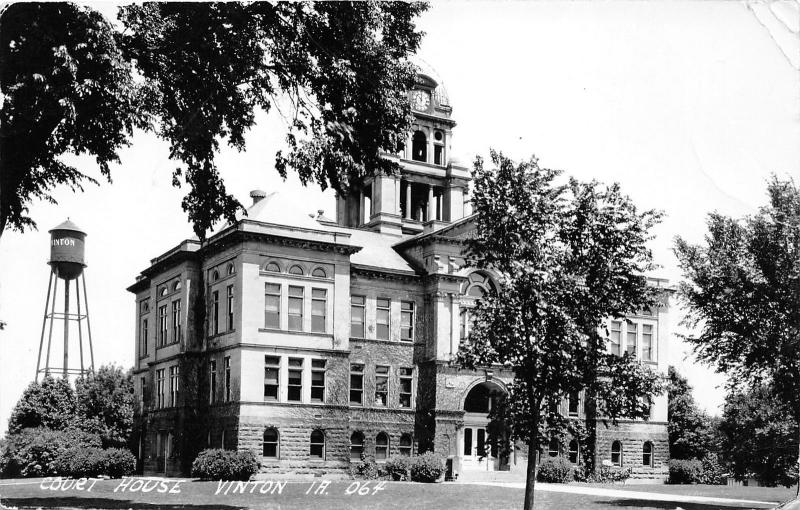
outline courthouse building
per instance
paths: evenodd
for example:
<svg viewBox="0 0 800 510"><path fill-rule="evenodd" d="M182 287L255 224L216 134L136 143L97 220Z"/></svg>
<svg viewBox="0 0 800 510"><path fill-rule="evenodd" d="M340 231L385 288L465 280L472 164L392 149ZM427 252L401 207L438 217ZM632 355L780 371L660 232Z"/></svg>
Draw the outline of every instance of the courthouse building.
<svg viewBox="0 0 800 510"><path fill-rule="evenodd" d="M135 431L141 470L146 473L185 474L196 452L205 447L255 450L265 473L342 473L364 453L381 462L389 457L433 450L447 457L453 473L525 469L525 449L504 457L488 442L487 413L495 398L505 392L513 374L499 366L474 371L461 369L452 360L468 332L470 307L494 286L491 274L464 267L464 243L475 227L468 205L470 172L451 157L451 140L455 122L445 93L431 77L420 74L411 96L416 120L403 153L392 156L402 168L398 175L378 175L367 182L362 192L338 199L334 221L322 211L313 214L284 194L253 191L247 216L212 233L205 243L189 238L153 259L128 290L135 295L137 312L135 377L138 408ZM635 476L663 478L668 457L666 395L655 398L649 420L598 425L596 459L632 468ZM640 315L609 321L613 351L628 351L661 372L666 372L668 308L666 304ZM543 452L580 462L577 440L553 444ZM579 420L584 409L580 394L564 400L562 412ZM652 284L666 289L665 281L652 279Z"/></svg>

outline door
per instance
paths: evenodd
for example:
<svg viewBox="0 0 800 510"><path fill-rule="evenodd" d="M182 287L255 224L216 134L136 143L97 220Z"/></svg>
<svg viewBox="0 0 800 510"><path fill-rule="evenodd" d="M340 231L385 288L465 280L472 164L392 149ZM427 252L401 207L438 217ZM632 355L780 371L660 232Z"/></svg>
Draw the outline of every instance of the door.
<svg viewBox="0 0 800 510"><path fill-rule="evenodd" d="M461 450L462 458L462 465L464 470L472 470L493 471L497 468L494 455L495 453L488 443L488 433L485 426L475 425L465 425L462 432Z"/></svg>

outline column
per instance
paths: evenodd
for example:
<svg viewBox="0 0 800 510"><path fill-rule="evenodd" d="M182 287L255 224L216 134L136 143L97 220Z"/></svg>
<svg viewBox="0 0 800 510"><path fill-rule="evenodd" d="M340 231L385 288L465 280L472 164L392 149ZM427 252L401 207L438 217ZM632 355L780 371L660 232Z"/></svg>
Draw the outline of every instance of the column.
<svg viewBox="0 0 800 510"><path fill-rule="evenodd" d="M429 221L434 218L435 213L434 204L434 194L433 185L428 185L428 195L427 210L427 214L426 221Z"/></svg>
<svg viewBox="0 0 800 510"><path fill-rule="evenodd" d="M412 215L412 185L411 181L406 181L407 186L406 187L406 202L405 219L411 219Z"/></svg>

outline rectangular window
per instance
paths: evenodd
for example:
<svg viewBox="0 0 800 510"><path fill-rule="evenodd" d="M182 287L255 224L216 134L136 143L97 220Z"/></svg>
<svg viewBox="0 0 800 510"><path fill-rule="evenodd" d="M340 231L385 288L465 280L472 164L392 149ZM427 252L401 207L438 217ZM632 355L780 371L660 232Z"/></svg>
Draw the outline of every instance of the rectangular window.
<svg viewBox="0 0 800 510"><path fill-rule="evenodd" d="M569 395L568 400L568 414L573 417L578 416L579 412L579 404L580 398L578 392L574 392Z"/></svg>
<svg viewBox="0 0 800 510"><path fill-rule="evenodd" d="M179 366L175 366L169 367L169 371L170 399L170 406L175 407L178 405L179 381Z"/></svg>
<svg viewBox="0 0 800 510"><path fill-rule="evenodd" d="M276 356L265 356L265 369L264 392L264 396L265 400L277 401L279 398L279 384L280 362L280 357Z"/></svg>
<svg viewBox="0 0 800 510"><path fill-rule="evenodd" d="M637 332L638 326L636 323L628 322L627 327L626 341L625 352L635 357L636 356L636 352Z"/></svg>
<svg viewBox="0 0 800 510"><path fill-rule="evenodd" d="M227 285L227 331L234 331L234 285Z"/></svg>
<svg viewBox="0 0 800 510"><path fill-rule="evenodd" d="M464 447L463 454L466 456L472 456L472 428L464 428Z"/></svg>
<svg viewBox="0 0 800 510"><path fill-rule="evenodd" d="M289 368L288 373L288 386L287 399L288 401L299 402L302 400L302 384L303 362L303 358L289 358L288 363Z"/></svg>
<svg viewBox="0 0 800 510"><path fill-rule="evenodd" d="M219 332L219 291L212 291L211 316L211 334L216 336Z"/></svg>
<svg viewBox="0 0 800 510"><path fill-rule="evenodd" d="M459 319L460 329L460 335L459 337L462 343L466 340L468 333L468 326L469 314L468 310L464 309L460 313Z"/></svg>
<svg viewBox="0 0 800 510"><path fill-rule="evenodd" d="M303 331L303 316L304 308L303 304L304 294L304 287L289 286L288 319L288 329L294 331Z"/></svg>
<svg viewBox="0 0 800 510"><path fill-rule="evenodd" d="M180 316L181 308L181 300L179 299L172 302L172 342L179 342L181 339L181 320Z"/></svg>
<svg viewBox="0 0 800 510"><path fill-rule="evenodd" d="M146 377L140 377L140 411L143 411L145 406L146 401L146 397L147 381Z"/></svg>
<svg viewBox="0 0 800 510"><path fill-rule="evenodd" d="M216 402L216 381L217 377L216 368L216 360L209 360L209 402L213 404Z"/></svg>
<svg viewBox="0 0 800 510"><path fill-rule="evenodd" d="M435 145L434 148L434 164L438 165L442 165L443 163L442 159L443 155L443 151L444 147L440 145Z"/></svg>
<svg viewBox="0 0 800 510"><path fill-rule="evenodd" d="M325 399L325 378L326 360L320 359L315 359L311 361L312 372L311 387L311 402L315 402L324 403Z"/></svg>
<svg viewBox="0 0 800 510"><path fill-rule="evenodd" d="M351 405L363 405L363 377L364 365L360 364L351 364L350 369L350 392L349 399Z"/></svg>
<svg viewBox="0 0 800 510"><path fill-rule="evenodd" d="M412 408L412 392L413 368L400 368L398 372L399 376L399 406L403 408Z"/></svg>
<svg viewBox="0 0 800 510"><path fill-rule="evenodd" d="M390 338L390 308L391 300L383 298L378 298L376 301L376 339L389 340Z"/></svg>
<svg viewBox="0 0 800 510"><path fill-rule="evenodd" d="M142 320L140 335L140 356L144 357L148 355L148 319L146 318Z"/></svg>
<svg viewBox="0 0 800 510"><path fill-rule="evenodd" d="M351 337L358 338L364 338L365 334L365 296L351 296Z"/></svg>
<svg viewBox="0 0 800 510"><path fill-rule="evenodd" d="M383 407L387 406L388 392L389 366L376 366L375 371L375 394L374 405Z"/></svg>
<svg viewBox="0 0 800 510"><path fill-rule="evenodd" d="M414 341L414 302L402 301L401 304L401 317L400 340L410 342Z"/></svg>
<svg viewBox="0 0 800 510"><path fill-rule="evenodd" d="M280 312L281 290L281 284L265 283L265 327L267 328L280 329Z"/></svg>
<svg viewBox="0 0 800 510"><path fill-rule="evenodd" d="M156 372L156 407L160 409L165 407L165 369L157 369Z"/></svg>
<svg viewBox="0 0 800 510"><path fill-rule="evenodd" d="M231 361L230 356L224 357L224 367L225 373L224 377L225 389L225 401L228 402L231 400Z"/></svg>
<svg viewBox="0 0 800 510"><path fill-rule="evenodd" d="M620 347L621 349L622 329L622 321L611 321L610 332L610 345L611 353L615 355L621 355Z"/></svg>
<svg viewBox="0 0 800 510"><path fill-rule="evenodd" d="M164 346L167 342L167 336L168 332L167 321L168 320L167 315L167 306L166 304L159 307L159 333L158 342L159 346Z"/></svg>
<svg viewBox="0 0 800 510"><path fill-rule="evenodd" d="M647 361L655 361L655 355L653 339L653 326L649 324L642 324L642 360Z"/></svg>
<svg viewBox="0 0 800 510"><path fill-rule="evenodd" d="M327 332L326 331L327 291L324 289L318 289L314 288L312 291L311 327L311 331L321 333Z"/></svg>

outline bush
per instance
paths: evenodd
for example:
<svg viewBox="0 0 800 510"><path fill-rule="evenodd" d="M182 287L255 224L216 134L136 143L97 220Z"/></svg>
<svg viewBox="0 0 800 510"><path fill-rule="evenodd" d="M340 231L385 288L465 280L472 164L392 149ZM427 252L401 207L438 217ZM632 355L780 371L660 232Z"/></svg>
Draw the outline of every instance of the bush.
<svg viewBox="0 0 800 510"><path fill-rule="evenodd" d="M102 445L99 436L74 429L56 431L44 428L28 429L8 435L0 452L0 468L4 477L39 477L56 475L55 462L60 455L67 450L85 448L98 448Z"/></svg>
<svg viewBox="0 0 800 510"><path fill-rule="evenodd" d="M726 481L725 471L719 462L717 456L714 454L707 454L701 461L701 472L697 481L702 484L719 485L724 485Z"/></svg>
<svg viewBox="0 0 800 510"><path fill-rule="evenodd" d="M136 460L131 452L123 449L103 449L95 447L88 448L72 448L61 452L54 462L53 466L55 473L60 476L67 476L75 478L94 477L104 475L113 478L119 478L133 473L136 465Z"/></svg>
<svg viewBox="0 0 800 510"><path fill-rule="evenodd" d="M690 460L673 459L669 461L669 484L688 484L697 483L703 471L702 461L694 459Z"/></svg>
<svg viewBox="0 0 800 510"><path fill-rule="evenodd" d="M251 450L235 451L216 449L207 449L200 452L192 465L192 476L198 477L204 480L233 480L246 481L258 471L259 463Z"/></svg>
<svg viewBox="0 0 800 510"><path fill-rule="evenodd" d="M631 468L621 468L616 466L610 465L610 461L604 461L595 471L586 477L586 481L593 483L611 483L624 482L631 476L632 472Z"/></svg>
<svg viewBox="0 0 800 510"><path fill-rule="evenodd" d="M384 468L393 481L405 481L410 480L410 468L413 458L404 456L397 457L392 457L387 460L384 466Z"/></svg>
<svg viewBox="0 0 800 510"><path fill-rule="evenodd" d="M445 473L445 468L444 457L438 453L430 452L414 457L409 470L411 478L414 481L430 483L435 482Z"/></svg>
<svg viewBox="0 0 800 510"><path fill-rule="evenodd" d="M540 462L537 473L537 480L541 482L550 483L567 483L573 480L574 477L572 464L565 457L549 457Z"/></svg>
<svg viewBox="0 0 800 510"><path fill-rule="evenodd" d="M381 474L373 456L366 455L362 452L361 457L361 461L350 466L350 474L355 478L370 480L379 478Z"/></svg>

